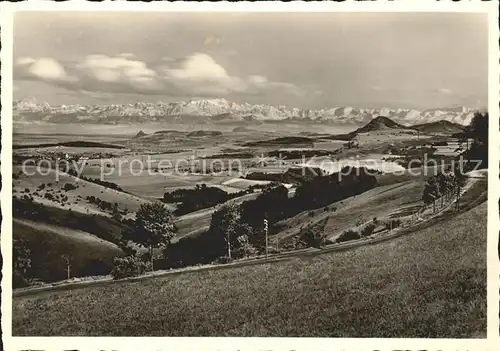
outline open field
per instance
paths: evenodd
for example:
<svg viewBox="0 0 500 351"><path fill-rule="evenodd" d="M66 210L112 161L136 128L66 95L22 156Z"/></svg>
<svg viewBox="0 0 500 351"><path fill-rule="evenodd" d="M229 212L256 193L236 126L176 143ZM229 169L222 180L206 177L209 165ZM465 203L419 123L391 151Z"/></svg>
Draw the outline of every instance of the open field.
<svg viewBox="0 0 500 351"><path fill-rule="evenodd" d="M48 294L43 297L32 296L13 298L13 335L74 335L245 336L395 337L486 337L486 223L487 203L483 204L454 218L449 218L430 227L392 241L347 251L282 262L237 268L186 274L143 281L118 283L110 285Z"/></svg>

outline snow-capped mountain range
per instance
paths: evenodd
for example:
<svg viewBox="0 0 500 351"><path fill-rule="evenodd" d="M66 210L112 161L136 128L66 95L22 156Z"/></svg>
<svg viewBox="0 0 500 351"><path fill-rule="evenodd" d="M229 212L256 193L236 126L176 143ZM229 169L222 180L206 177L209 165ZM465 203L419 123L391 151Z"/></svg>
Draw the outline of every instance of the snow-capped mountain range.
<svg viewBox="0 0 500 351"><path fill-rule="evenodd" d="M179 102L159 103L146 103L98 105L66 105L52 106L47 103L37 103L35 99L14 101L13 110L13 117L15 122L35 123L40 122L55 123L125 124L158 122L167 123L233 124L276 123L336 123L343 124L348 123L357 124L366 123L379 116L388 117L400 124L409 125L433 122L444 120L464 125L469 124L476 110L464 107L459 107L423 110L386 108L370 109L347 107L339 107L316 109L301 109L284 106L273 106L267 105L230 102L224 99L194 100Z"/></svg>

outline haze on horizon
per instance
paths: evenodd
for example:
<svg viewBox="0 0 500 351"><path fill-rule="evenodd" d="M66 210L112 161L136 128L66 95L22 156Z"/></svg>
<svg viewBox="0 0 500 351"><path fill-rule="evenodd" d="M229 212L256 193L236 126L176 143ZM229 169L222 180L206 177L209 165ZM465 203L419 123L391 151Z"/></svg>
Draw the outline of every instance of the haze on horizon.
<svg viewBox="0 0 500 351"><path fill-rule="evenodd" d="M22 12L15 15L14 28L14 99L34 98L53 104L112 104L162 101L166 102L200 98L221 98L240 103L244 102L316 109L325 107L348 106L373 108L394 107L423 109L456 106L487 107L488 77L487 18L485 14L445 13L199 13Z"/></svg>

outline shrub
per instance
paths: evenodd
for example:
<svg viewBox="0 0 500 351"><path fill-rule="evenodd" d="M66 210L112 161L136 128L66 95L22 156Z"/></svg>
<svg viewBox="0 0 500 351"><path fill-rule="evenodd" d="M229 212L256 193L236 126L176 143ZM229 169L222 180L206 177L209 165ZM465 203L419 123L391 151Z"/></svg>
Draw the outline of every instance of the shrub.
<svg viewBox="0 0 500 351"><path fill-rule="evenodd" d="M135 256L129 255L131 256L119 257L114 258L113 263L114 266L111 272L114 279L120 279L128 277L136 276L144 273L147 267L146 263L141 260L138 256L134 255Z"/></svg>
<svg viewBox="0 0 500 351"><path fill-rule="evenodd" d="M361 235L364 236L371 236L369 235L373 234L375 227L376 227L375 224L371 223L367 225L361 230Z"/></svg>
<svg viewBox="0 0 500 351"><path fill-rule="evenodd" d="M64 191L68 191L73 190L77 188L76 186L70 183L66 183L63 188Z"/></svg>
<svg viewBox="0 0 500 351"><path fill-rule="evenodd" d="M235 256L239 258L249 257L256 256L258 252L256 248L254 246L247 242L248 243L244 243L239 247L237 247L234 251Z"/></svg>
<svg viewBox="0 0 500 351"><path fill-rule="evenodd" d="M358 232L351 229L344 231L336 240L337 243L354 240L360 239L360 235Z"/></svg>

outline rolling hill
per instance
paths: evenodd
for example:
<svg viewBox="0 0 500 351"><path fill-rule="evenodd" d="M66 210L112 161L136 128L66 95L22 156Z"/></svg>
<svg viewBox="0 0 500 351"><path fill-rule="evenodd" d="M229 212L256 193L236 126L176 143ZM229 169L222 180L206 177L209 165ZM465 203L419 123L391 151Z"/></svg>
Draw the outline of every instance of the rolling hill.
<svg viewBox="0 0 500 351"><path fill-rule="evenodd" d="M15 193L13 195L20 198L27 196L31 196L35 202L49 206L66 209L86 214L98 214L106 216L112 215L109 210L104 208L95 202L90 202L87 197L92 196L113 205L116 203L119 209L127 212L129 216L136 212L140 206L148 201L140 197L85 180L77 178L71 175L51 169L44 173L36 171L35 166L26 166L27 174L20 172L20 167L14 167L13 172L17 173L16 179L13 180Z"/></svg>
<svg viewBox="0 0 500 351"><path fill-rule="evenodd" d="M465 128L464 125L444 120L440 120L442 121L433 122L422 124L415 125L411 127L423 133L442 133L451 134L463 132Z"/></svg>
<svg viewBox="0 0 500 351"><path fill-rule="evenodd" d="M339 134L328 137L324 137L324 139L341 140L351 140L360 134L382 131L392 131L399 132L416 133L416 131L411 127L406 126L398 123L387 117L383 116L378 116L370 121L362 127L359 128L349 133L345 134Z"/></svg>
<svg viewBox="0 0 500 351"><path fill-rule="evenodd" d="M117 245L86 232L57 225L14 218L13 223L13 234L14 240L22 239L30 250L31 268L31 275L45 282L61 281L67 278L66 265L61 256L69 255L71 267L70 269L71 277L79 277L99 274L100 275L109 274L112 267L113 257L125 255L123 251Z"/></svg>

